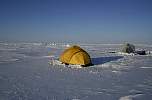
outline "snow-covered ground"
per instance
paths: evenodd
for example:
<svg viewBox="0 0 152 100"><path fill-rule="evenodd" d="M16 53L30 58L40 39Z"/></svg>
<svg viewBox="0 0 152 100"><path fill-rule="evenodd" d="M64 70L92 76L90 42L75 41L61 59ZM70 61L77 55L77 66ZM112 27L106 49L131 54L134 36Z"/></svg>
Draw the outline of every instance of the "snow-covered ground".
<svg viewBox="0 0 152 100"><path fill-rule="evenodd" d="M2 43L1 41L0 46L0 100L150 100L152 97L152 53L144 56L136 55L124 55L111 52L119 52L122 44L78 44L83 48L89 53L95 66L93 66L82 68L71 68L66 66L56 65L50 65L49 62L53 59L58 59L61 52L71 44L57 43L59 44L37 43ZM152 51L152 45L135 45L137 49L143 49L147 51Z"/></svg>

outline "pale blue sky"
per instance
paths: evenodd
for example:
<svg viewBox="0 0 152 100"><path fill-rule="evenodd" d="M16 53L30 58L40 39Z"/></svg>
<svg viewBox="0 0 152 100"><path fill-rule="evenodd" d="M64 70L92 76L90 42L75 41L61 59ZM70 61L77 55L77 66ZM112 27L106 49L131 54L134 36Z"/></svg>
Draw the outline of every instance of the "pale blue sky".
<svg viewBox="0 0 152 100"><path fill-rule="evenodd" d="M121 43L125 42L142 43L152 43L152 0L0 0L0 40L3 41L44 41L67 42L74 42L107 43Z"/></svg>

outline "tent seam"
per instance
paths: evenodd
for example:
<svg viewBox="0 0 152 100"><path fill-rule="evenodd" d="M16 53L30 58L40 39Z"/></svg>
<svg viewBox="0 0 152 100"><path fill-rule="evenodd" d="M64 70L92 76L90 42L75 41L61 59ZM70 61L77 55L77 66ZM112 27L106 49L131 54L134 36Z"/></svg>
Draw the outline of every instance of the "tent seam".
<svg viewBox="0 0 152 100"><path fill-rule="evenodd" d="M80 52L85 52L80 50L76 52L70 57L69 63L71 61L72 57L76 54Z"/></svg>

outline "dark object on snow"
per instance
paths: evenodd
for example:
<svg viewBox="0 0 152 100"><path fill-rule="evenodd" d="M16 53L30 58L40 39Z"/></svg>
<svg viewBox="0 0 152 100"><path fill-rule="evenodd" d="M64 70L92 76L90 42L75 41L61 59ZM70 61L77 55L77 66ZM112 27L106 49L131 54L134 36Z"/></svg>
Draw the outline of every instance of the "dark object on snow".
<svg viewBox="0 0 152 100"><path fill-rule="evenodd" d="M110 51L107 53L116 53L116 51Z"/></svg>
<svg viewBox="0 0 152 100"><path fill-rule="evenodd" d="M137 51L134 53L141 55L146 55L146 52L143 50L139 51Z"/></svg>
<svg viewBox="0 0 152 100"><path fill-rule="evenodd" d="M133 44L125 43L122 48L122 52L127 53L134 53L135 51L135 46Z"/></svg>

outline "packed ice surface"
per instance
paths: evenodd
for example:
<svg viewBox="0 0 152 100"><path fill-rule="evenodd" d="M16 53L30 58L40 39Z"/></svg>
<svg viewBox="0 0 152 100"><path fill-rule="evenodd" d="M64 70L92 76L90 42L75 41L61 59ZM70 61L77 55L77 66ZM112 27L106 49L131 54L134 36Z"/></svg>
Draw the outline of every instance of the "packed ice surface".
<svg viewBox="0 0 152 100"><path fill-rule="evenodd" d="M66 48L73 44L66 44L62 43L58 44L42 43L5 43L1 42L0 45L0 100L149 100L152 96L152 58L151 54L141 56L139 55L124 55L111 52L120 52L121 44L78 44L83 48L90 54L92 61L94 65L89 67L81 68L73 67L58 65L52 65L48 63L53 60L51 59L57 60L62 51ZM152 45L135 45L137 49L143 49L150 52L152 51Z"/></svg>

